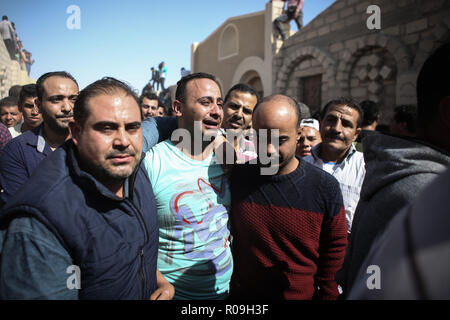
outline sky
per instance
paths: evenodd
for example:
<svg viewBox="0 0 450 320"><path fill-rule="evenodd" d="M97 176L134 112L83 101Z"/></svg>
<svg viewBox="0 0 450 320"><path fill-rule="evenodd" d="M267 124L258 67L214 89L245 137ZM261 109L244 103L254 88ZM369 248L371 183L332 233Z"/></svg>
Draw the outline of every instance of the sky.
<svg viewBox="0 0 450 320"><path fill-rule="evenodd" d="M0 16L7 15L10 21L15 23L17 33L23 44L24 48L31 52L35 61L32 67L30 76L34 79L49 71L69 71L77 80L81 89L104 76L111 76L124 81L140 92L151 77L150 67L157 67L161 61L165 61L168 68L166 87L177 83L180 77L180 67L190 68L191 45L195 42L202 42L224 22L231 17L262 11L267 1L257 0L174 0L170 1L138 0L0 0ZM304 7L304 25L308 23L321 12L332 4L335 0L306 0ZM74 12L67 9L73 5L78 6L80 13L80 29L69 29L66 24L72 25L76 23ZM291 27L296 30L295 22L291 21Z"/></svg>

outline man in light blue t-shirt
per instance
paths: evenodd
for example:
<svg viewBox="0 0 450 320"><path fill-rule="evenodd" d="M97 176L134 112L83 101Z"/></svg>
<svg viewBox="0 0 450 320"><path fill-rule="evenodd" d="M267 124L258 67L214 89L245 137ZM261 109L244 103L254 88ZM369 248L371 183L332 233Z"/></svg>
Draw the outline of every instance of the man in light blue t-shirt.
<svg viewBox="0 0 450 320"><path fill-rule="evenodd" d="M230 280L233 268L233 262L230 247L228 221L228 215L231 200L228 180L222 167L216 160L212 138L216 136L223 117L221 90L214 76L204 73L190 74L178 82L175 101L173 107L177 116L178 130L171 138L160 143L146 153L145 164L151 181L157 203L160 232L158 262L158 269L175 287L175 299L224 299L228 296ZM182 139L175 138L182 135Z"/></svg>

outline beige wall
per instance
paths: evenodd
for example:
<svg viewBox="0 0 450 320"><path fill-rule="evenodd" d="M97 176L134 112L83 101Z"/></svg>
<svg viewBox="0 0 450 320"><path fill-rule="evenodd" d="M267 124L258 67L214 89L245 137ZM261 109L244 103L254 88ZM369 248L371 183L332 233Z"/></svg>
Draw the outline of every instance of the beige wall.
<svg viewBox="0 0 450 320"><path fill-rule="evenodd" d="M264 61L264 12L261 12L241 17L228 19L206 39L198 45L193 55L193 65L190 69L194 72L207 72L213 74L218 77L223 87L224 94L233 84L232 81L237 66L247 57L258 57ZM219 44L226 27L230 28L230 24L232 29L236 30L238 41L238 54L224 59L219 58Z"/></svg>

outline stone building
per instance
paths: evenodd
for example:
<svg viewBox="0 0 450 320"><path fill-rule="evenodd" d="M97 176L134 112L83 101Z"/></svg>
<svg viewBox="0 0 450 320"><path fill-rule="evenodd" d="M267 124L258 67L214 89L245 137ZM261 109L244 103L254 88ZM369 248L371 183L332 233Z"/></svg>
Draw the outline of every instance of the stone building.
<svg viewBox="0 0 450 320"><path fill-rule="evenodd" d="M380 103L382 111L382 123L386 124L389 120L396 104L416 104L416 79L422 65L428 55L442 43L450 41L450 0L336 0L335 2L282 44L274 39L272 22L281 12L282 2L267 3L264 11L228 19L202 43L193 45L191 70L214 73L222 82L223 90L227 90L234 84L241 81L254 85L266 95L277 92L288 94L305 103L310 107L312 113L319 110L328 100L340 96L351 96L360 101L370 99ZM373 11L368 13L368 7L375 4L379 9L380 29L369 29L367 22L373 15Z"/></svg>
<svg viewBox="0 0 450 320"><path fill-rule="evenodd" d="M14 85L23 85L31 83L35 83L35 80L31 79L27 74L26 70L21 70L19 63L15 60L11 60L9 54L3 41L0 39L0 99L8 96L8 92L10 87Z"/></svg>
<svg viewBox="0 0 450 320"><path fill-rule="evenodd" d="M313 112L318 110L329 100L338 96L351 96L358 100L370 99L379 103L382 111L382 123L388 123L396 104L416 104L416 80L421 67L428 55L442 43L450 41L450 1L442 0L379 0L375 1L353 0L338 0L298 32L286 41L273 61L273 71L274 91L288 94L308 104ZM381 29L368 30L367 19L372 16L366 9L375 2L380 10Z"/></svg>
<svg viewBox="0 0 450 320"><path fill-rule="evenodd" d="M272 65L273 57L282 45L281 41L274 38L272 30L272 21L282 13L283 2L266 3L265 10L228 19L214 31L203 41L192 45L191 58L191 72L207 72L215 75L218 79L224 94L235 84L239 82L244 82L251 85L262 94L267 95L272 93ZM285 26L288 32L289 27Z"/></svg>

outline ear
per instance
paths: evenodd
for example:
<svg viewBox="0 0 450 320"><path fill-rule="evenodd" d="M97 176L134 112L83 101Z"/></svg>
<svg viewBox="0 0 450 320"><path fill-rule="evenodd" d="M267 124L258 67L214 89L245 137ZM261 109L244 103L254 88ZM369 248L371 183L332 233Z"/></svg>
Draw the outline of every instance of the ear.
<svg viewBox="0 0 450 320"><path fill-rule="evenodd" d="M353 142L356 141L356 140L361 132L362 130L362 128L357 128L356 131L355 135L353 139Z"/></svg>
<svg viewBox="0 0 450 320"><path fill-rule="evenodd" d="M78 146L79 141L82 129L80 125L76 122L75 121L71 121L70 123L69 121L69 129L72 139L73 143L74 141L75 146Z"/></svg>
<svg viewBox="0 0 450 320"><path fill-rule="evenodd" d="M441 118L445 126L450 129L450 96L445 96L440 102L438 109L439 118Z"/></svg>
<svg viewBox="0 0 450 320"><path fill-rule="evenodd" d="M298 127L296 137L296 142L298 143L300 139L301 133L301 127Z"/></svg>
<svg viewBox="0 0 450 320"><path fill-rule="evenodd" d="M178 100L175 100L173 103L173 111L174 111L176 116L178 117L182 116L183 112L184 103Z"/></svg>

